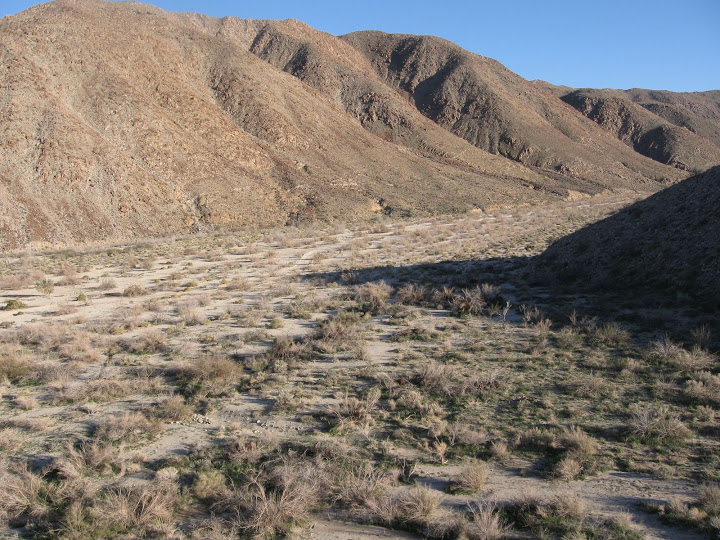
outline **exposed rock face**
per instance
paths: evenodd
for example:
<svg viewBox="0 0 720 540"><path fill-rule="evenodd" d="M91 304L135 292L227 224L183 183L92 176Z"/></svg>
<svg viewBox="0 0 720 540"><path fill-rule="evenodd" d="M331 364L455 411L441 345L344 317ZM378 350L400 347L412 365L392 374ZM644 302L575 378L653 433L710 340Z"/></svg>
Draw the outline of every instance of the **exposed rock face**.
<svg viewBox="0 0 720 540"><path fill-rule="evenodd" d="M664 101L658 101L639 91L593 90L576 90L563 95L561 99L595 122L639 153L659 162L697 173L720 162L720 149L717 130L720 123L720 93L711 92L688 95L684 103L667 91L650 94Z"/></svg>
<svg viewBox="0 0 720 540"><path fill-rule="evenodd" d="M666 300L673 303L679 295L692 299L716 311L720 303L720 167L714 167L706 172L667 188L639 202L608 218L561 239L549 247L538 259L535 268L554 278L556 282L573 289L598 288L613 291L633 290L633 294L656 293L666 295Z"/></svg>
<svg viewBox="0 0 720 540"><path fill-rule="evenodd" d="M563 104L555 96L511 72L494 60L470 53L449 42L436 37L385 34L380 32L358 32L342 37L366 55L380 77L392 87L409 97L420 112L443 127L478 147L534 167L588 179L601 184L611 185L619 179L635 180L668 178L666 170L618 144Z"/></svg>
<svg viewBox="0 0 720 540"><path fill-rule="evenodd" d="M185 232L215 227L260 226L318 219L365 219L378 213L421 214L464 211L495 204L513 204L611 190L653 191L686 175L682 171L640 155L558 98L556 94L514 75L495 61L474 55L440 39L365 32L337 38L296 21L259 21L168 13L144 4L90 0L56 0L0 21L0 249L13 249L35 243L61 244ZM677 122L696 123L698 131L713 133L712 121L702 123L687 115ZM671 102L663 115L682 117L684 109Z"/></svg>

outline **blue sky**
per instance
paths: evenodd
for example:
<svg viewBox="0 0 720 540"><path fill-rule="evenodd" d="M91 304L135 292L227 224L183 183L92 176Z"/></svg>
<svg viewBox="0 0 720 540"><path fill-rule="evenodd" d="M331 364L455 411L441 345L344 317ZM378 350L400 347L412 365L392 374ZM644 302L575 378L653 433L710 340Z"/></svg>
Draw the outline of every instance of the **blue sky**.
<svg viewBox="0 0 720 540"><path fill-rule="evenodd" d="M720 89L720 0L467 0L366 0L349 2L344 0L257 0L251 1L207 0L151 0L147 2L167 10L199 12L214 16L230 16L273 19L296 18L331 34L342 34L357 30L374 29L390 32L437 35L450 40L473 52L494 58L527 79L541 79L574 87L615 88L642 88L693 91ZM0 0L0 15L14 14L39 2L25 0Z"/></svg>

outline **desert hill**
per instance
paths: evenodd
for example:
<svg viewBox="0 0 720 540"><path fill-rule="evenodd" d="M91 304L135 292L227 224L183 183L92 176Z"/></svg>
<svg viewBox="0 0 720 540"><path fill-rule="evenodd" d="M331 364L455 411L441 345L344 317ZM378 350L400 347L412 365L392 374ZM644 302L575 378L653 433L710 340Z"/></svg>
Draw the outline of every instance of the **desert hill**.
<svg viewBox="0 0 720 540"><path fill-rule="evenodd" d="M435 214L618 190L652 192L688 173L644 156L561 100L554 92L520 78L495 61L472 54L437 38L363 32L337 38L296 21L260 21L170 13L140 3L93 0L57 0L0 20L0 250L41 243L61 244L193 231L219 227L260 226L315 220L362 219L378 215ZM697 124L697 137L713 138L710 94L704 121L675 105L663 114L685 115L685 124ZM712 147L701 155L706 162L713 159ZM681 155L676 162L691 163Z"/></svg>
<svg viewBox="0 0 720 540"><path fill-rule="evenodd" d="M633 295L658 295L666 302L673 303L678 300L691 301L716 311L720 301L720 188L720 167L714 167L704 173L667 188L605 219L563 238L552 245L539 257L535 266L536 270L573 289L598 289L614 292L632 291Z"/></svg>

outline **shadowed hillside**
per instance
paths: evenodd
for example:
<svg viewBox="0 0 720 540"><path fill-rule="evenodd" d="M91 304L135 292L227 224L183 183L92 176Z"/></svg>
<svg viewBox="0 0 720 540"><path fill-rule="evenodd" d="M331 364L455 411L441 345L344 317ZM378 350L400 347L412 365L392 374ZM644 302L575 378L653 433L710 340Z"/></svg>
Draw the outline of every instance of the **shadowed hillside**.
<svg viewBox="0 0 720 540"><path fill-rule="evenodd" d="M536 263L536 269L564 286L580 289L598 288L610 292L632 290L632 295L653 294L662 302L693 301L715 312L720 304L720 191L720 167L716 167L664 190L619 212L612 216L559 240L549 247Z"/></svg>

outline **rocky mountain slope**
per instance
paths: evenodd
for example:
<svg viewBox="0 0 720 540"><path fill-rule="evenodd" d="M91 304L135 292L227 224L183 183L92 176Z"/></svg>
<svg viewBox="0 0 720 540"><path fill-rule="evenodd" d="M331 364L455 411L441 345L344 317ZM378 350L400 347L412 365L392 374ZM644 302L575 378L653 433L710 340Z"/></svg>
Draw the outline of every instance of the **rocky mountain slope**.
<svg viewBox="0 0 720 540"><path fill-rule="evenodd" d="M688 173L641 155L558 98L555 93L516 76L494 61L469 53L442 39L366 32L337 38L296 21L262 21L168 13L144 4L93 0L56 0L0 21L0 250L41 243L61 244L193 231L213 227L261 226L319 219L363 219L380 214L428 214L597 193L604 190L652 191L682 178ZM698 126L698 137L713 137L712 121ZM693 115L685 123L699 122Z"/></svg>
<svg viewBox="0 0 720 540"><path fill-rule="evenodd" d="M562 94L561 99L595 122L639 153L657 161L690 171L700 172L715 164L720 163L720 91L690 94L676 94L669 92L654 92L642 90L623 91L619 90L598 90L582 89Z"/></svg>
<svg viewBox="0 0 720 540"><path fill-rule="evenodd" d="M715 312L720 304L720 191L720 167L714 167L706 172L667 188L633 205L606 219L573 233L550 246L534 265L537 271L552 277L553 281L573 289L599 288L605 291L633 291L634 295L650 294L659 295L665 303L688 299Z"/></svg>

